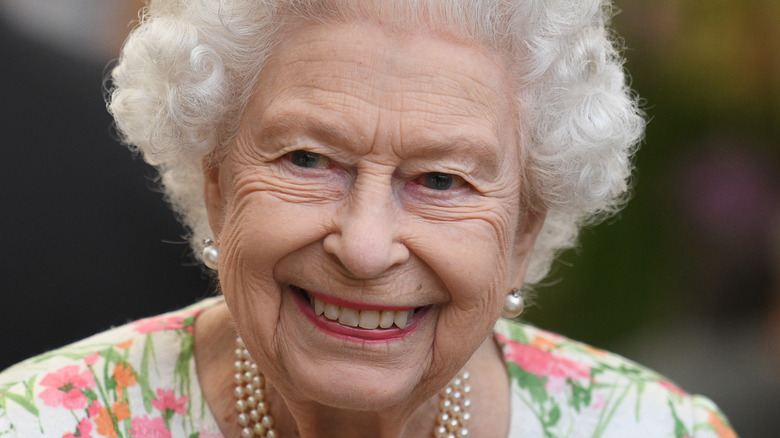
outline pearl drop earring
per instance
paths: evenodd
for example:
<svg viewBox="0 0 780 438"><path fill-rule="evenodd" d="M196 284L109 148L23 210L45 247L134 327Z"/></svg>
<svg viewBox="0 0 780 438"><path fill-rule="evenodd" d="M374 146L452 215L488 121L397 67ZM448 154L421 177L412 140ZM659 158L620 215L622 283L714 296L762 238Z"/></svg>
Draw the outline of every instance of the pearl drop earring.
<svg viewBox="0 0 780 438"><path fill-rule="evenodd" d="M516 318L523 312L524 308L524 301L520 289L513 289L505 298L505 299L501 316L505 318L511 319Z"/></svg>
<svg viewBox="0 0 780 438"><path fill-rule="evenodd" d="M205 239L203 244L207 245L203 248L202 255L202 259L204 263L208 268L213 270L217 270L218 266L218 249L215 243L210 239Z"/></svg>

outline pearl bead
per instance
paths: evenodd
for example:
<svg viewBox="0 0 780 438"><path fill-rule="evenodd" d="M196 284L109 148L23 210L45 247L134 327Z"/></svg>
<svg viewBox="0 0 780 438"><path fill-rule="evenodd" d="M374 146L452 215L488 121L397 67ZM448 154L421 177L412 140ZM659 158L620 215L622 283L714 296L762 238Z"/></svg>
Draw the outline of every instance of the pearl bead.
<svg viewBox="0 0 780 438"><path fill-rule="evenodd" d="M238 415L238 420L239 424L243 426L247 426L249 422L249 418L247 414L243 413L242 413Z"/></svg>
<svg viewBox="0 0 780 438"><path fill-rule="evenodd" d="M260 423L256 423L253 429L255 434L262 436L265 434L267 430L265 426L264 426Z"/></svg>
<svg viewBox="0 0 780 438"><path fill-rule="evenodd" d="M505 298L504 304L502 312L502 316L510 319L518 317L522 312L524 308L524 303L523 298L518 291L513 291L513 293L508 294Z"/></svg>
<svg viewBox="0 0 780 438"><path fill-rule="evenodd" d="M271 429L269 429L266 433L265 437L268 438L278 438L277 432L275 430Z"/></svg>
<svg viewBox="0 0 780 438"><path fill-rule="evenodd" d="M205 265L212 270L216 270L218 267L218 248L214 244L210 244L203 248L202 254L202 258Z"/></svg>
<svg viewBox="0 0 780 438"><path fill-rule="evenodd" d="M271 428L273 425L273 418L269 415L264 415L261 420L261 423L265 426L269 428Z"/></svg>
<svg viewBox="0 0 780 438"><path fill-rule="evenodd" d="M252 438L254 437L254 433L252 429L248 428L243 428L241 432L241 438Z"/></svg>

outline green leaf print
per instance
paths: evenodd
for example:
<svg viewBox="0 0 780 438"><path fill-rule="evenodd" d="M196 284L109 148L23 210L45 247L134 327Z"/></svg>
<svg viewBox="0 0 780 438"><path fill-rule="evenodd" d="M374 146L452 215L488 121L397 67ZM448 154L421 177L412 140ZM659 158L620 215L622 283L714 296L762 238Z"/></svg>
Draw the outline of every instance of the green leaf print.
<svg viewBox="0 0 780 438"><path fill-rule="evenodd" d="M97 393L93 390L89 389L82 389L82 393L88 398L88 402L87 405L91 405L92 402L99 399L99 397Z"/></svg>
<svg viewBox="0 0 780 438"><path fill-rule="evenodd" d="M184 332L184 335L182 339L181 349L176 363L174 372L178 382L180 393L185 393L189 387L190 383L190 362L192 358L194 338L191 334Z"/></svg>
<svg viewBox="0 0 780 438"><path fill-rule="evenodd" d="M582 408L590 406L592 398L592 386L585 387L577 382L570 379L566 379L572 391L572 396L569 403L577 412L580 412Z"/></svg>
<svg viewBox="0 0 780 438"><path fill-rule="evenodd" d="M534 374L526 371L522 369L514 363L510 363L509 368L511 375L520 387L526 389L530 394L533 402L540 405L548 399L548 394L545 388L546 378L541 378Z"/></svg>
<svg viewBox="0 0 780 438"><path fill-rule="evenodd" d="M671 401L668 401L668 404L674 419L675 427L675 438L682 438L689 437L690 433L684 424L680 419Z"/></svg>
<svg viewBox="0 0 780 438"><path fill-rule="evenodd" d="M154 346L151 335L147 334L144 345L143 354L141 364L141 368L137 378L141 388L144 405L147 413L152 413L152 406L151 402L155 398L155 394L151 387L149 380L149 368L150 360L155 357Z"/></svg>
<svg viewBox="0 0 780 438"><path fill-rule="evenodd" d="M16 403L22 407L29 412L37 417L39 416L39 412L36 406L31 401L24 397L17 394L11 393L5 393L3 397Z"/></svg>
<svg viewBox="0 0 780 438"><path fill-rule="evenodd" d="M551 427L557 424L561 417L561 413L560 409L558 405L554 405L554 407L548 412L547 418L545 422L547 427Z"/></svg>

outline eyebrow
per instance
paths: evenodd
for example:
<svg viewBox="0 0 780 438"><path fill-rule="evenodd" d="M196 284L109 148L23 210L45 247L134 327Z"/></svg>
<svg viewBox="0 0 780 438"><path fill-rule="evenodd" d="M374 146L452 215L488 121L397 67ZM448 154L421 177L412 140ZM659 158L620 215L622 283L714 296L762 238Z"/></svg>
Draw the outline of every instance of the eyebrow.
<svg viewBox="0 0 780 438"><path fill-rule="evenodd" d="M474 176L489 179L497 175L502 161L497 139L492 141L454 133L445 138L434 138L430 135L426 135L414 141L402 144L396 151L403 159L430 158L434 159L445 156L455 157L466 162L470 161L473 166L468 170L475 172ZM297 112L283 112L274 115L263 122L255 137L261 141L276 138L297 132L306 134L312 138L325 144L346 146L351 154L364 155L370 152L371 145L354 141L356 136L362 136L357 126L352 126L347 120L341 119L323 118L301 114Z"/></svg>
<svg viewBox="0 0 780 438"><path fill-rule="evenodd" d="M354 139L349 138L348 132L357 132L356 127L352 127L342 121L332 120L326 121L318 117L305 116L296 112L283 112L272 116L269 120L263 120L256 136L260 141L279 137L293 133L305 133L313 138L326 144L345 145L359 153L360 145L355 143Z"/></svg>

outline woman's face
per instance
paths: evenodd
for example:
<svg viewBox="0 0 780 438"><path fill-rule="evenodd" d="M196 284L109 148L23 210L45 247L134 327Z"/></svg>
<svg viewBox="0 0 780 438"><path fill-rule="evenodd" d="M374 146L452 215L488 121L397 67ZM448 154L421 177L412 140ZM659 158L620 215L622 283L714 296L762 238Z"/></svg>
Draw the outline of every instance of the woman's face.
<svg viewBox="0 0 780 438"><path fill-rule="evenodd" d="M520 212L521 171L511 90L501 60L481 50L428 35L399 38L367 25L311 25L285 35L261 76L260 86L241 119L239 133L226 158L216 167L206 168L206 196L211 225L219 244L219 278L230 312L254 359L284 395L346 408L377 409L429 397L460 369L489 334L510 288L521 286L528 254L541 221Z"/></svg>

